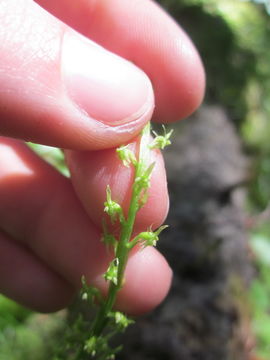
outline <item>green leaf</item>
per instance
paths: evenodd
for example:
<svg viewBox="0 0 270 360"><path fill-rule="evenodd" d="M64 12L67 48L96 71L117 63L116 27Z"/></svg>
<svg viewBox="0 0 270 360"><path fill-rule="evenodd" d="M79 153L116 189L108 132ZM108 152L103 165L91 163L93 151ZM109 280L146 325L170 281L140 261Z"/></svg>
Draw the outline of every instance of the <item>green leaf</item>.
<svg viewBox="0 0 270 360"><path fill-rule="evenodd" d="M261 262L262 262L266 265L270 266L270 239L264 235L256 234L257 235L253 235L251 241L251 245L254 251Z"/></svg>

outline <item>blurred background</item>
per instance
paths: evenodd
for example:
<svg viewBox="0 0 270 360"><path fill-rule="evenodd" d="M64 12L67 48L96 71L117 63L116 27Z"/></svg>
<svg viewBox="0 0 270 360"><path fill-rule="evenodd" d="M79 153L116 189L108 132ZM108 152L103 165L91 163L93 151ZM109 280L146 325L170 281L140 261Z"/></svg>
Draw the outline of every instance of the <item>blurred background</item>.
<svg viewBox="0 0 270 360"><path fill-rule="evenodd" d="M233 0L159 0L160 4L185 28L199 50L206 69L207 79L207 89L204 103L195 115L176 126L173 144L165 154L168 171L168 179L171 196L171 210L167 221L170 225L159 246L173 268L175 273L172 289L166 301L153 313L140 319L120 341L125 343L125 351L117 358L131 360L158 359L171 360L270 360L270 354L270 63L270 2L266 0L249 1ZM0 360L40 360L55 359L53 353L55 345L67 328L65 312L49 315L35 314L0 295ZM34 150L68 176L62 153L57 149L30 144Z"/></svg>

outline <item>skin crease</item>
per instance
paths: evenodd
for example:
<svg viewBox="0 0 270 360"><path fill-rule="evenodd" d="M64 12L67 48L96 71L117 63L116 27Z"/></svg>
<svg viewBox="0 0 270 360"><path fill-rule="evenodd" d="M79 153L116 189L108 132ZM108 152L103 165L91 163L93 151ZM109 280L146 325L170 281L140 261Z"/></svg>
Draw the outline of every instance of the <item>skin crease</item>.
<svg viewBox="0 0 270 360"><path fill-rule="evenodd" d="M204 90L204 73L199 56L185 33L153 2L145 0L128 1L124 0L56 0L37 1L47 12L30 0L1 0L0 5L1 30L0 35L0 135L48 144L68 149L66 156L72 175L71 181L65 178L31 152L21 141L0 136L0 291L29 307L45 312L57 310L67 305L80 285L81 276L86 275L87 279L96 283L105 291L105 285L100 276L106 268L110 256L100 242L100 221L106 184L111 181L115 196L126 206L130 195L131 170L121 167L112 148L134 139L146 121L150 120L153 109L153 95L149 80L152 84L155 97L154 121L172 122L188 115L200 105ZM135 91L129 93L130 115L122 99L119 88L119 103L106 106L108 118L112 109L125 115L126 124L109 126L97 121L79 106L91 107L91 102L85 103L87 97L79 86L79 95L83 100L76 105L64 86L62 65L66 34L71 34L95 55L95 63L110 56L109 50L134 63L137 67L118 57L114 58L119 67L125 67L138 87ZM134 251L131 255L126 274L126 283L117 301L119 309L132 314L140 314L153 308L163 300L169 290L172 273L166 261L154 248L148 248L144 251ZM154 150L153 157L157 164L154 171L149 202L139 215L135 231L140 231L151 225L155 227L163 221L167 214L168 206L165 171L162 156ZM95 51L96 45L79 36L69 26L107 49ZM139 91L139 86L143 86L146 94L145 100L136 95ZM140 102L149 101L147 109L142 115ZM49 12L63 20L65 24L52 17ZM12 269L7 260L11 259Z"/></svg>

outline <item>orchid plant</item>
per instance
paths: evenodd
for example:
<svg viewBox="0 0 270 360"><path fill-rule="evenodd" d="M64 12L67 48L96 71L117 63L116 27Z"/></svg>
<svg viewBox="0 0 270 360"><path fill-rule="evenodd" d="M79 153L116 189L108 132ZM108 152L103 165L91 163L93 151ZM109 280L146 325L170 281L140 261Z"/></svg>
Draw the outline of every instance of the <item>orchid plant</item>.
<svg viewBox="0 0 270 360"><path fill-rule="evenodd" d="M151 175L155 164L150 162L150 154L153 149L163 149L171 143L170 138L172 134L172 129L168 134L163 126L164 134L159 136L154 132L154 140L151 136L150 123L148 123L142 131L140 135L139 152L138 156L131 150L129 145L121 146L115 151L125 167L134 167L134 175L131 198L127 215L125 214L121 205L114 200L110 186L108 185L106 191L106 200L104 204L104 211L107 215L106 220L104 218L102 223L103 231L102 240L113 254L113 258L103 276L108 284L108 293L104 299L99 289L86 283L85 277L82 280L82 285L81 296L83 300L98 308L87 338L82 345L73 350L72 359L77 360L87 359L106 360L111 360L115 359L115 354L121 350L121 346L113 348L110 344L112 337L117 333L122 332L135 321L129 318L123 313L119 311L115 311L114 307L118 292L124 285L124 278L126 265L128 260L129 252L136 246L140 246L142 249L148 246L155 246L159 238L160 233L168 226L165 225L154 231L151 228L133 237L133 231L134 225L138 211L144 206L147 201L150 184ZM116 222L120 224L120 231L118 237L109 230ZM75 325L78 329L83 321L79 319Z"/></svg>

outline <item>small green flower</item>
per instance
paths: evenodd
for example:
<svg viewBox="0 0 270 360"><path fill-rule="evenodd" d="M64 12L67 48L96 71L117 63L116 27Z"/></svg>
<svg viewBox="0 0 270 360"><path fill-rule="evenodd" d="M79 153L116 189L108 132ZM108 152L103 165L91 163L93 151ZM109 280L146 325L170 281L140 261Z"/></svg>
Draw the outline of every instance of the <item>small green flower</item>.
<svg viewBox="0 0 270 360"><path fill-rule="evenodd" d="M99 342L98 340L99 338L95 336L91 336L85 343L84 350L88 352L93 358L96 354L98 349Z"/></svg>
<svg viewBox="0 0 270 360"><path fill-rule="evenodd" d="M150 149L162 149L162 150L167 146L171 144L170 138L173 132L173 129L166 133L166 128L163 126L164 135L159 135L155 132L153 130L153 133L155 136L154 140L152 142L149 146Z"/></svg>
<svg viewBox="0 0 270 360"><path fill-rule="evenodd" d="M100 360L112 360L116 359L114 353L118 351L118 349L111 349L109 345L106 337L102 336L95 336L93 335L85 342L84 349L87 353L91 355L91 357Z"/></svg>
<svg viewBox="0 0 270 360"><path fill-rule="evenodd" d="M134 323L134 320L130 319L125 315L121 312L120 311L110 312L110 317L114 319L114 321L117 326L119 331L122 332L130 325Z"/></svg>
<svg viewBox="0 0 270 360"><path fill-rule="evenodd" d="M112 200L111 194L111 190L109 184L106 189L106 200L104 203L104 212L105 212L110 216L112 224L114 224L117 219L118 216L120 220L120 222L124 219L122 207L116 202Z"/></svg>
<svg viewBox="0 0 270 360"><path fill-rule="evenodd" d="M117 258L115 258L110 264L107 270L103 276L104 277L106 281L110 281L116 285L118 284L118 273L119 259Z"/></svg>
<svg viewBox="0 0 270 360"><path fill-rule="evenodd" d="M135 245L140 244L144 247L143 248L147 247L148 246L156 246L158 239L159 241L159 236L162 231L169 226L167 225L162 225L164 226L160 226L159 229L154 232L150 229L148 231L144 232L142 232L135 237L132 241L127 244L128 248L133 248Z"/></svg>
<svg viewBox="0 0 270 360"><path fill-rule="evenodd" d="M162 225L164 226L160 226L159 229L154 232L150 229L148 232L144 232L138 235L140 238L144 248L147 246L156 246L158 239L159 241L159 236L162 231L169 226L167 225Z"/></svg>
<svg viewBox="0 0 270 360"><path fill-rule="evenodd" d="M90 301L93 305L96 298L100 302L102 302L102 297L99 289L93 286L88 285L84 276L83 276L81 280L82 284L81 295L82 300L86 301Z"/></svg>
<svg viewBox="0 0 270 360"><path fill-rule="evenodd" d="M137 160L134 154L128 147L128 145L124 146L124 145L116 149L117 154L120 160L123 162L124 166L129 167L132 163L135 167L137 163Z"/></svg>

